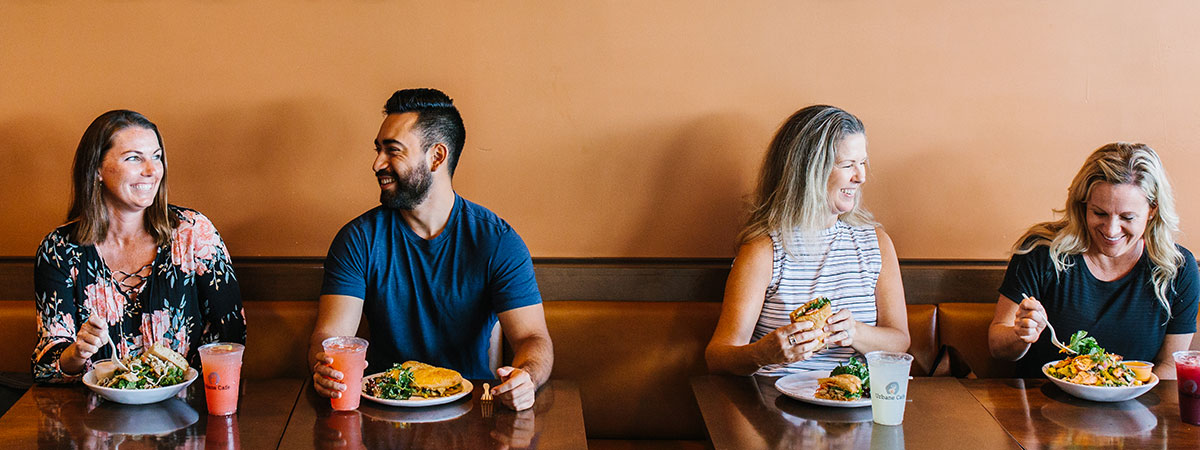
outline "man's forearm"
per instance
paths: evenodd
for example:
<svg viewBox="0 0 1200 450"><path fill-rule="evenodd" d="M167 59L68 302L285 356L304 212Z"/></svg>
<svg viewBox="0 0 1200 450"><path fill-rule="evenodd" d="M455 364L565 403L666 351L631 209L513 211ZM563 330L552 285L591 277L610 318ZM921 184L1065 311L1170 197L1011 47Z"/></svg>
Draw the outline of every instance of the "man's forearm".
<svg viewBox="0 0 1200 450"><path fill-rule="evenodd" d="M549 380L553 365L553 346L551 341L548 337L540 336L532 336L514 344L514 355L513 366L524 370L539 387Z"/></svg>

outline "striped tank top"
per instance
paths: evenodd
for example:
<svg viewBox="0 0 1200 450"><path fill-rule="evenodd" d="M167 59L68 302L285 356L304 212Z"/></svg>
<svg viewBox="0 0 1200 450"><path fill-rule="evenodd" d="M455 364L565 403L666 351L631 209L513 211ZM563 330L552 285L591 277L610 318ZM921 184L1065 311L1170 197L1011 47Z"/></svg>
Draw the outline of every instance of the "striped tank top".
<svg viewBox="0 0 1200 450"><path fill-rule="evenodd" d="M787 235L772 232L773 254L772 278L766 290L763 307L752 337L752 343L777 328L790 323L790 312L817 297L829 297L833 311L848 309L856 321L875 326L877 318L875 290L882 264L877 235L874 226L853 227L839 220L834 226L816 235L804 237L797 230ZM764 375L779 375L809 371L827 371L848 360L856 353L852 347L832 346L806 360L790 364L777 364L765 366L756 373ZM789 239L794 257L785 252L781 239Z"/></svg>

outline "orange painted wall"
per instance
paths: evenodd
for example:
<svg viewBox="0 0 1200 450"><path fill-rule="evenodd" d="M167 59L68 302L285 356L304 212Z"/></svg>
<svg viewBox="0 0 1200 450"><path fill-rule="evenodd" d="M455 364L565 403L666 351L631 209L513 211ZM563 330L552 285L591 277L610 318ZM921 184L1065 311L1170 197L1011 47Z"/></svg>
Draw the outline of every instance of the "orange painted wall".
<svg viewBox="0 0 1200 450"><path fill-rule="evenodd" d="M30 256L44 234L61 222L67 202L70 159L83 129L104 110L130 107L158 122L166 140L172 201L209 214L236 256L322 256L338 227L378 202L370 164L382 103L395 88L437 86L455 98L467 121L468 143L455 182L459 193L500 213L521 232L536 257L729 257L763 150L778 123L799 107L818 102L840 105L867 123L872 166L866 201L892 235L902 258L1001 258L1023 228L1061 207L1069 180L1091 149L1114 140L1144 141L1160 151L1175 184L1185 245L1200 246L1200 181L1190 173L1200 164L1200 30L1200 4L1075 1L962 2L957 0L720 2L198 1L7 1L0 4L0 256Z"/></svg>

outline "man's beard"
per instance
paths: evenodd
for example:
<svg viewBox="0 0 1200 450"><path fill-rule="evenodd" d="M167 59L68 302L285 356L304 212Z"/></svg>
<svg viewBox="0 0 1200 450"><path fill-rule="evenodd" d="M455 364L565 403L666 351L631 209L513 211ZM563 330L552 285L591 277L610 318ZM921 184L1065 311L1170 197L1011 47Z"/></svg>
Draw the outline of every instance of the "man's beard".
<svg viewBox="0 0 1200 450"><path fill-rule="evenodd" d="M377 176L390 175L395 179L395 186L391 189L381 189L380 201L383 206L391 209L412 210L427 198L433 182L432 174L426 163L422 160L421 165L410 170L402 177L386 169L377 172Z"/></svg>

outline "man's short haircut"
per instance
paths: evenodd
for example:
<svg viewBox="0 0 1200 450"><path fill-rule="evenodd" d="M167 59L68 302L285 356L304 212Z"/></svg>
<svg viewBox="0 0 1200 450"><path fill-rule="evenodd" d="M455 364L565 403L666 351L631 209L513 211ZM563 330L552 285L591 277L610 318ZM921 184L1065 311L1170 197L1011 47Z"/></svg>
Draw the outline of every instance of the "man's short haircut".
<svg viewBox="0 0 1200 450"><path fill-rule="evenodd" d="M397 90L386 102L384 112L389 115L410 112L417 112L417 120L415 127L421 134L424 152L438 142L444 143L449 151L448 168L452 177L465 142L465 130L462 119L451 98L439 90L427 88Z"/></svg>

